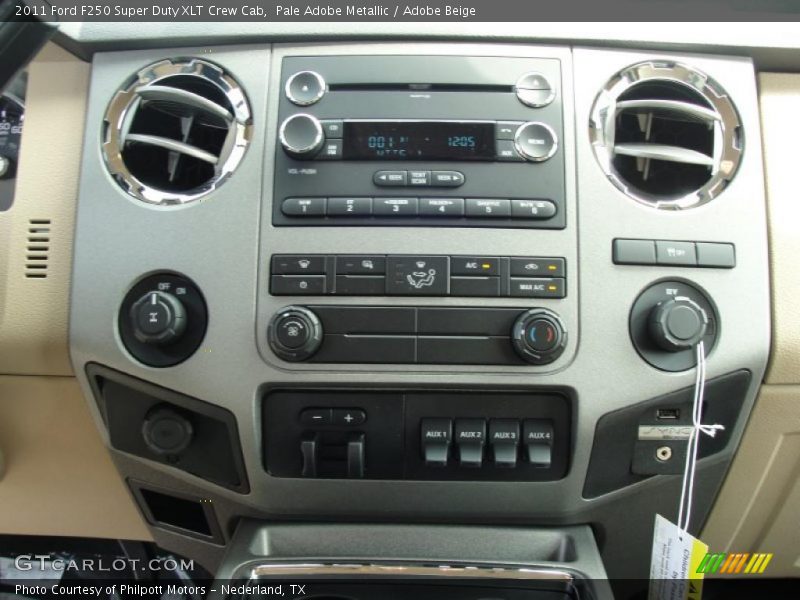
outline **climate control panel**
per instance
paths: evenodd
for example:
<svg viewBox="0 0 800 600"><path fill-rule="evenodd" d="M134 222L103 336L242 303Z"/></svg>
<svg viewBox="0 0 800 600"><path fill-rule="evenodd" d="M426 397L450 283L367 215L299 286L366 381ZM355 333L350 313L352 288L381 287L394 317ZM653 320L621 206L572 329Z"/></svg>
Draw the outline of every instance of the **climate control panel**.
<svg viewBox="0 0 800 600"><path fill-rule="evenodd" d="M315 306L290 306L280 309L271 319L267 333L270 348L279 357L289 362L400 364L429 364L544 365L553 362L561 356L567 344L567 329L556 312L543 308L527 309L521 308L346 306L319 305Z"/></svg>

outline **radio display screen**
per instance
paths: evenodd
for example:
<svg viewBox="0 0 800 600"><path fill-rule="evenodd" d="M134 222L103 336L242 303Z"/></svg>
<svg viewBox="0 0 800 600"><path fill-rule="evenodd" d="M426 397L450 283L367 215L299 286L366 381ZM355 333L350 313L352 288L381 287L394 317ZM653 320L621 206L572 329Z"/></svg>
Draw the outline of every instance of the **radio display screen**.
<svg viewBox="0 0 800 600"><path fill-rule="evenodd" d="M343 134L343 159L348 160L374 160L378 161L405 160L447 161L452 160L495 160L495 124L491 122L409 121L345 121Z"/></svg>

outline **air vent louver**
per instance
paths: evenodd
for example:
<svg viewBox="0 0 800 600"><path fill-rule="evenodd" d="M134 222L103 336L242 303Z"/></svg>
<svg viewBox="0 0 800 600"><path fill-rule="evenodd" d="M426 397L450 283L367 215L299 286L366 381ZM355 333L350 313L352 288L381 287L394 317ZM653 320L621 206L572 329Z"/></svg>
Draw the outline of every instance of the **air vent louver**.
<svg viewBox="0 0 800 600"><path fill-rule="evenodd" d="M186 204L214 190L231 175L241 160L250 141L252 124L249 105L242 89L233 78L218 67L200 59L176 59L158 62L143 69L112 99L105 116L103 154L110 173L125 191L140 200L154 204Z"/></svg>
<svg viewBox="0 0 800 600"><path fill-rule="evenodd" d="M595 101L590 120L591 140L595 154L603 170L616 187L632 198L658 208L683 209L702 204L719 195L733 177L739 165L742 151L741 128L736 110L725 92L705 74L682 64L663 62L644 62L623 70L610 81Z"/></svg>
<svg viewBox="0 0 800 600"><path fill-rule="evenodd" d="M28 225L26 244L25 261L25 277L32 279L43 279L47 277L51 234L51 228L52 224L50 219L30 219Z"/></svg>

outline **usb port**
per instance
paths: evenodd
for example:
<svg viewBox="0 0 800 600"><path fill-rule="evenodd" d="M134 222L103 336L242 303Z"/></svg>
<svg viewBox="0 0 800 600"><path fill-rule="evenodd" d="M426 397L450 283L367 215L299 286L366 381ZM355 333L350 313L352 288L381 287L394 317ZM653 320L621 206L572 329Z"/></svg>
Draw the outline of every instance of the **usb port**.
<svg viewBox="0 0 800 600"><path fill-rule="evenodd" d="M658 420L675 420L679 419L680 415L680 409L674 408L666 408L662 409L657 409L657 412L656 416Z"/></svg>

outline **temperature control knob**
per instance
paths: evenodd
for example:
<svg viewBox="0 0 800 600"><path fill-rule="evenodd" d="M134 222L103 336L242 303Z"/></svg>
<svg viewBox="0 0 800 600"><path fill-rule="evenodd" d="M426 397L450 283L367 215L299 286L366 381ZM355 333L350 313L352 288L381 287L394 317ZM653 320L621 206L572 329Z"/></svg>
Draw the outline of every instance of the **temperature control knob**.
<svg viewBox="0 0 800 600"><path fill-rule="evenodd" d="M662 349L671 352L677 352L693 347L705 336L708 324L708 316L702 307L690 298L678 296L660 303L652 309L649 320L649 330L654 342Z"/></svg>
<svg viewBox="0 0 800 600"><path fill-rule="evenodd" d="M560 318L554 312L544 309L532 309L520 314L512 328L512 342L517 353L524 361L537 365L543 365L553 362L563 353L566 343L567 335L566 330Z"/></svg>
<svg viewBox="0 0 800 600"><path fill-rule="evenodd" d="M282 309L272 317L268 329L268 340L271 348L276 355L285 360L292 362L302 361L312 356L319 348L322 342L323 330L320 320L311 310L303 307L291 306Z"/></svg>
<svg viewBox="0 0 800 600"><path fill-rule="evenodd" d="M293 157L301 159L311 158L319 152L325 141L324 132L320 121L314 116L304 113L300 113L291 116L284 120L279 129L279 140L285 152Z"/></svg>
<svg viewBox="0 0 800 600"><path fill-rule="evenodd" d="M140 298L132 306L130 314L134 336L143 343L158 345L166 345L177 341L186 330L187 320L185 308L179 299L170 293L159 291L151 291Z"/></svg>

